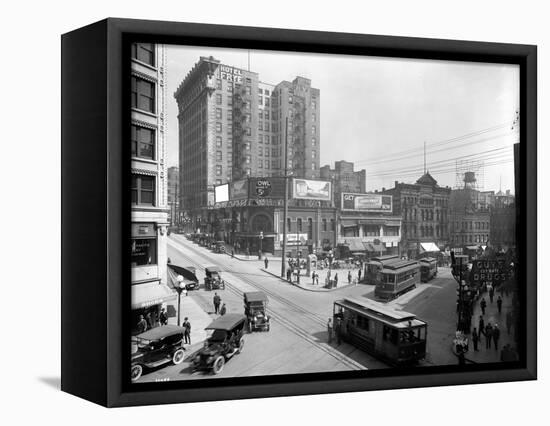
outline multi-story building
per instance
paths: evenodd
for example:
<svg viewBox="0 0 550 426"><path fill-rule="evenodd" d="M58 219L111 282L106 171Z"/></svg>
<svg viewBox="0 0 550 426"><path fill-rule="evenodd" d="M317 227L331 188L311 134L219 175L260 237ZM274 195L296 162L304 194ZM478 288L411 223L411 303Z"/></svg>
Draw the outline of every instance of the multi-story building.
<svg viewBox="0 0 550 426"><path fill-rule="evenodd" d="M319 123L320 99L319 90L311 87L311 81L302 77L296 77L293 82L284 81L274 86L260 81L258 73L223 64L212 57L201 57L179 86L174 95L178 105L179 136L180 194L180 206L185 215L190 218L196 229L205 229L203 223L210 223L207 210L214 205L214 186L252 176L279 176L284 174L284 147L287 140L289 170L294 176L307 178L318 177L320 152ZM286 126L288 117L288 133Z"/></svg>
<svg viewBox="0 0 550 426"><path fill-rule="evenodd" d="M328 164L320 168L320 179L331 180L333 184L336 202L339 203L340 199L340 194L345 193L366 193L366 170L354 171L354 163L342 160L340 161L336 161L334 169L331 169Z"/></svg>
<svg viewBox="0 0 550 426"><path fill-rule="evenodd" d="M400 253L414 259L425 252L436 252L445 247L449 242L449 200L451 188L447 187L440 187L428 171L413 184L409 184L395 181L395 187L387 190L383 189L381 193L393 196L393 213L402 216Z"/></svg>
<svg viewBox="0 0 550 426"><path fill-rule="evenodd" d="M167 191L168 217L168 221L172 227L179 223L178 218L178 210L179 174L179 167L173 166L168 168L167 173Z"/></svg>
<svg viewBox="0 0 550 426"><path fill-rule="evenodd" d="M490 231L489 242L492 247L498 251L505 250L516 247L516 208L514 203L492 207L490 215Z"/></svg>
<svg viewBox="0 0 550 426"><path fill-rule="evenodd" d="M174 298L175 294L167 286L167 258L166 239L168 220L165 127L166 98L165 93L165 53L164 46L146 43L132 44L131 79L131 240L131 265L133 325L137 325L140 314L154 325L161 306Z"/></svg>

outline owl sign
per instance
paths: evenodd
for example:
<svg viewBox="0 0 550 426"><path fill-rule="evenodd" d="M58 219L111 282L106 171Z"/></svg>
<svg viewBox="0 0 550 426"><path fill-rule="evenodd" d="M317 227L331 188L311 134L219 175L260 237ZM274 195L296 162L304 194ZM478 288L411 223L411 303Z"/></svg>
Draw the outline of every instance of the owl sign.
<svg viewBox="0 0 550 426"><path fill-rule="evenodd" d="M270 181L265 179L261 179L256 181L256 185L255 189L257 197L266 197L270 195L271 194L272 186Z"/></svg>

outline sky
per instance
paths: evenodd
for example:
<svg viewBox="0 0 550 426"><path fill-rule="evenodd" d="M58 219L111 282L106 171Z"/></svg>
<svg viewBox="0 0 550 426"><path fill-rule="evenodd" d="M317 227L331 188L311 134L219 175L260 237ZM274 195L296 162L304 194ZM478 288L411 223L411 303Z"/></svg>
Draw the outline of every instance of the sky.
<svg viewBox="0 0 550 426"><path fill-rule="evenodd" d="M293 52L282 52L250 50L250 70L259 73L260 82L276 84L283 80L291 81L298 75L311 79L312 86L320 90L320 154L321 166L343 160L355 162L355 170L366 169L367 191L393 187L394 181L414 183L424 172L424 145L426 168L441 186L456 187L457 161L461 170L477 171L479 188L483 190L514 190L513 144L519 142L519 123L516 118L519 105L519 67L514 65L390 58ZM177 106L173 94L200 56L213 56L224 64L248 69L248 50L186 46L167 46L167 116L168 166L178 165L178 139Z"/></svg>

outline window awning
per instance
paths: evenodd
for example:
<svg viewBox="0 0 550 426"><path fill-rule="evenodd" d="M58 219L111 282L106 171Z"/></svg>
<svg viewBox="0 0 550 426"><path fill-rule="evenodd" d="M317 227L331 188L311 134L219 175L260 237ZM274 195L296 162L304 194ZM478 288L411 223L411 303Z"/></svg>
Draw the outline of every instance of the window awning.
<svg viewBox="0 0 550 426"><path fill-rule="evenodd" d="M440 252L440 250L436 244L432 242L427 242L429 243L422 243L420 244L423 251L428 252Z"/></svg>
<svg viewBox="0 0 550 426"><path fill-rule="evenodd" d="M386 247L383 244L379 243L378 244L373 242L374 243L368 243L372 248L374 252L384 252L386 251Z"/></svg>
<svg viewBox="0 0 550 426"><path fill-rule="evenodd" d="M155 282L153 283L136 284L131 286L131 305L132 309L141 309L167 302L176 298L177 294L172 291L165 285Z"/></svg>

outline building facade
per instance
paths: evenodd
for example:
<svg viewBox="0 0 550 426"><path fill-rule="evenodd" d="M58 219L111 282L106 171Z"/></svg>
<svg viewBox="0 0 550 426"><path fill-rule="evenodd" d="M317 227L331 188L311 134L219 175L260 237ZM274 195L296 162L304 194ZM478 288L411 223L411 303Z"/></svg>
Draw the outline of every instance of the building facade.
<svg viewBox="0 0 550 426"><path fill-rule="evenodd" d="M335 194L335 200L338 202L342 193L366 193L366 170L354 171L354 163L342 160L340 161L336 161L334 169L331 169L328 164L320 168L320 179L332 180Z"/></svg>
<svg viewBox="0 0 550 426"><path fill-rule="evenodd" d="M171 226L176 226L179 224L178 215L179 208L178 210L179 176L179 168L175 166L167 168L167 191L168 217L168 221Z"/></svg>
<svg viewBox="0 0 550 426"><path fill-rule="evenodd" d="M419 257L425 252L435 252L445 248L449 242L449 200L451 188L447 187L440 187L428 171L413 184L402 183L395 181L394 188L382 191L383 194L392 195L393 199L393 212L402 217L400 251L401 255L411 258Z"/></svg>
<svg viewBox="0 0 550 426"><path fill-rule="evenodd" d="M490 228L489 241L491 246L498 251L506 251L511 248L516 248L516 208L514 203L513 203L492 207L490 215Z"/></svg>
<svg viewBox="0 0 550 426"><path fill-rule="evenodd" d="M156 323L156 317L162 305L176 296L167 286L167 259L166 238L168 222L165 124L166 99L165 92L165 51L162 45L139 43L132 45L131 76L131 237L131 265L133 325L136 325L140 315L150 320L153 327Z"/></svg>
<svg viewBox="0 0 550 426"><path fill-rule="evenodd" d="M208 223L208 211L215 203L214 186L252 176L284 176L284 143L288 141L288 165L294 176L303 177L317 177L319 173L319 110L320 97L318 89L312 88L310 80L299 76L292 82L283 81L276 85L261 82L258 73L223 64L212 57L201 57L179 86L174 95L178 105L179 139L180 198L179 203L184 215L190 219L195 229L200 230L201 224ZM286 126L288 117L288 131Z"/></svg>
<svg viewBox="0 0 550 426"><path fill-rule="evenodd" d="M479 191L469 187L465 184L463 188L451 190L449 206L451 215L450 220L450 237L453 248L464 248L469 247L474 250L474 246L487 245L489 241L491 214L490 216L491 204L486 203L488 193ZM494 196L490 193L488 202L494 203Z"/></svg>

